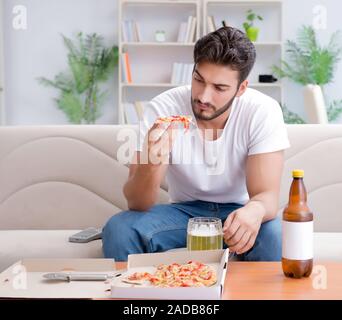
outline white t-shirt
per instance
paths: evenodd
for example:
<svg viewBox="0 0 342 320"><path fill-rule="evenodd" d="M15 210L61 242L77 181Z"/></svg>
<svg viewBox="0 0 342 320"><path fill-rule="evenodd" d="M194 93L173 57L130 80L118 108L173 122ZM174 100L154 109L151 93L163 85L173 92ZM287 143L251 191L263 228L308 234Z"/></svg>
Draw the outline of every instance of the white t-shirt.
<svg viewBox="0 0 342 320"><path fill-rule="evenodd" d="M290 146L280 106L274 99L256 90L248 88L242 96L234 99L229 117L219 138L211 141L203 138L198 129L194 126L188 131L179 130L170 155L171 164L167 168L166 178L169 189L170 202L177 202L199 200L220 203L237 203L244 204L248 202L249 198L246 185L246 174L245 169L247 157L254 154L267 153L285 149ZM192 115L195 122L191 104L191 86L182 86L167 91L159 95L152 100L145 114L145 122L140 124L140 135L138 151L142 151L143 141L148 130L153 124L156 118L174 115Z"/></svg>

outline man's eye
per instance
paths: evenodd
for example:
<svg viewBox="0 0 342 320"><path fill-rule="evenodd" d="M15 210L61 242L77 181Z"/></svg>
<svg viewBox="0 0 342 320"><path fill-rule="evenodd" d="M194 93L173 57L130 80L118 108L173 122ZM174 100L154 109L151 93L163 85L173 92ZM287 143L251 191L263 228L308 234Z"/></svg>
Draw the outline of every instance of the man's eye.
<svg viewBox="0 0 342 320"><path fill-rule="evenodd" d="M203 82L201 79L194 77L195 80L199 82Z"/></svg>
<svg viewBox="0 0 342 320"><path fill-rule="evenodd" d="M225 90L219 87L215 87L216 90L220 92L226 91Z"/></svg>

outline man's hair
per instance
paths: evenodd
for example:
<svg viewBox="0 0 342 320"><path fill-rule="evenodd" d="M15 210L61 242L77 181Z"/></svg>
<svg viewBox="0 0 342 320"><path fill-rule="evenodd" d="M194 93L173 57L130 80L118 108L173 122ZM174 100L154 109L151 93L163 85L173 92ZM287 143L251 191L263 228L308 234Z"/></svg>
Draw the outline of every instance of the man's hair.
<svg viewBox="0 0 342 320"><path fill-rule="evenodd" d="M202 62L207 62L231 67L231 69L239 72L239 77L240 83L247 79L248 76L254 65L256 57L256 51L254 45L242 31L232 27L221 27L221 28L201 38L196 42L194 50L194 59L195 65Z"/></svg>

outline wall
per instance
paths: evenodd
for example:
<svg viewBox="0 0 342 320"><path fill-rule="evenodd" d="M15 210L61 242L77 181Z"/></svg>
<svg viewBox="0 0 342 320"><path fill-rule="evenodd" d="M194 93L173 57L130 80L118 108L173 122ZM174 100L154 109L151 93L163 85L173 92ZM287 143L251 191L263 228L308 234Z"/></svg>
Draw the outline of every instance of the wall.
<svg viewBox="0 0 342 320"><path fill-rule="evenodd" d="M52 99L56 94L56 90L40 86L35 79L40 76L52 77L66 67L65 49L59 34L71 35L81 30L86 33L95 32L104 35L107 43L117 43L117 14L118 4L116 0L5 0L4 5L5 17L4 21L5 73L5 86L6 92L5 101L7 117L6 121L8 125L31 124L66 124L67 120L63 113L57 109ZM318 5L325 5L328 14L327 29L319 31L319 36L323 43L327 42L332 32L338 29L342 29L339 24L340 12L342 8L342 3L336 0L284 0L284 39L294 39L299 27L304 24L311 24L313 20L313 8ZM294 111L305 118L301 86L285 81L285 103L289 109ZM114 77L109 87L111 96L104 107L104 114L97 123L116 123L117 119L116 108L118 80ZM26 6L28 15L27 30L14 30L12 26L13 15L12 11L14 6L19 4ZM327 96L332 99L342 99L342 95L339 89L342 83L342 63L340 63L339 68L336 72L335 82L327 88Z"/></svg>
<svg viewBox="0 0 342 320"><path fill-rule="evenodd" d="M61 124L69 123L64 113L55 106L53 98L57 96L57 91L52 88L43 87L36 81L37 77L44 76L50 78L67 67L66 52L60 33L70 37L80 31L87 33L97 33L104 36L107 44L113 44L117 42L117 0L5 0L4 5L5 57L6 121L8 125ZM114 76L108 87L110 94L103 110L103 115L98 122L104 124L116 122L117 80ZM12 11L15 5L24 5L27 9L27 30L15 30L12 25L14 15Z"/></svg>
<svg viewBox="0 0 342 320"><path fill-rule="evenodd" d="M342 30L340 22L340 12L342 8L342 2L335 0L284 0L284 27L284 39L295 39L299 28L304 24L312 24L315 16L313 12L314 8L318 6L322 6L326 8L327 12L327 28L324 30L318 30L317 32L319 39L322 44L327 44L330 39L331 34L337 30ZM296 112L304 118L305 118L303 103L302 86L286 81L285 82L284 90L285 94L284 100L288 108ZM342 82L342 62L340 62L338 68L335 73L335 78L333 83L326 87L326 94L329 100L339 99L342 100L342 94L341 90ZM342 117L336 122L342 123Z"/></svg>

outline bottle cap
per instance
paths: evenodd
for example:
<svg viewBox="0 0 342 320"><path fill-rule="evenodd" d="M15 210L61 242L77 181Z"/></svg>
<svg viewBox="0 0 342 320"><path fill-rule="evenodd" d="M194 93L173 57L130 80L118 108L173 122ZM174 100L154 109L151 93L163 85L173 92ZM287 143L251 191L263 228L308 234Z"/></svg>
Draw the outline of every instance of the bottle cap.
<svg viewBox="0 0 342 320"><path fill-rule="evenodd" d="M304 170L296 169L297 170L293 170L292 173L293 178L303 178L304 176Z"/></svg>

